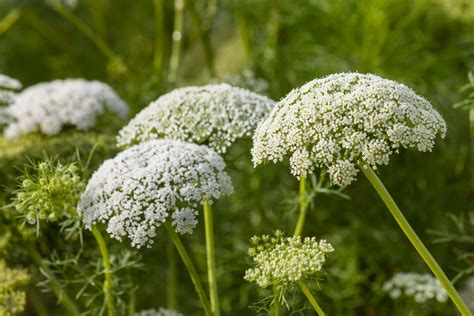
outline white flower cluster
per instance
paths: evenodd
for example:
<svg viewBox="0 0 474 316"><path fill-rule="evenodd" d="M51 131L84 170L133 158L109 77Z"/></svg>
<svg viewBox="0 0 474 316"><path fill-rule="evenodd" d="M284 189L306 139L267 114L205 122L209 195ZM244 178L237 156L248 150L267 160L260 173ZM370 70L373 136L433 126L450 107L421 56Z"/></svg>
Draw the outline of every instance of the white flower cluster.
<svg viewBox="0 0 474 316"><path fill-rule="evenodd" d="M0 74L0 106L4 106L9 104L14 100L15 94L16 96L15 90L19 90L23 87L22 86L21 82L15 79L3 74Z"/></svg>
<svg viewBox="0 0 474 316"><path fill-rule="evenodd" d="M7 109L7 113L14 118L5 130L5 138L15 138L28 133L39 131L47 135L54 135L59 133L63 127L70 125L80 130L86 130L91 128L95 125L97 117L107 111L114 113L121 117L126 117L128 113L128 106L114 91L111 87L104 83L96 81L88 81L81 79L68 79L36 84L24 90L16 96L13 103Z"/></svg>
<svg viewBox="0 0 474 316"><path fill-rule="evenodd" d="M383 284L383 290L389 293L390 297L394 299L397 299L402 296L412 297L418 303L424 303L430 300L435 300L443 303L448 300L448 296L445 290L436 278L429 274L421 274L409 272L405 273L397 273L388 281Z"/></svg>
<svg viewBox="0 0 474 316"><path fill-rule="evenodd" d="M238 139L246 136L251 137L257 124L268 114L274 103L271 99L244 89L233 87L227 84L213 84L199 87L186 87L177 89L160 97L137 115L129 124L120 131L117 141L119 146L141 143L148 140L165 138L174 139L200 144L205 144L219 153L225 153L229 147Z"/></svg>
<svg viewBox="0 0 474 316"><path fill-rule="evenodd" d="M90 229L97 222L107 223L107 232L113 237L119 240L126 236L130 238L132 245L138 247L151 245L156 234L156 229L171 216L172 223L178 233L188 233L197 225L196 210L198 204L202 203L204 195L209 201L231 193L233 189L230 178L225 171L225 163L221 157L206 146L187 143L175 140L155 140L128 148L112 159L106 160L90 179L78 206L78 210L82 215L86 227Z"/></svg>
<svg viewBox="0 0 474 316"><path fill-rule="evenodd" d="M302 240L300 236L294 237L285 237L281 231L276 231L273 237L266 235L260 237L254 236L251 241L254 247L249 250L249 254L253 259L256 265L255 267L247 270L245 274L244 279L250 282L256 282L259 286L264 287L271 285L285 285L289 283L313 279L319 274L328 254L334 251L333 246L325 240L317 241L315 237L307 237Z"/></svg>
<svg viewBox="0 0 474 316"><path fill-rule="evenodd" d="M358 172L358 164L366 164L374 168L378 165L388 164L390 155L398 152L399 148L415 148L420 151L431 151L438 134L444 137L446 130L445 121L426 99L418 95L405 85L370 74L342 73L311 81L301 87L293 90L274 107L268 118L260 123L254 134L252 152L254 165L258 165L266 161L280 162L286 155L290 155L291 173L299 178L313 172L315 167L326 168L333 183L343 187L354 181Z"/></svg>
<svg viewBox="0 0 474 316"><path fill-rule="evenodd" d="M154 309L151 309L145 310L135 313L135 316L184 316L184 315L173 310L171 310L160 307L158 310Z"/></svg>

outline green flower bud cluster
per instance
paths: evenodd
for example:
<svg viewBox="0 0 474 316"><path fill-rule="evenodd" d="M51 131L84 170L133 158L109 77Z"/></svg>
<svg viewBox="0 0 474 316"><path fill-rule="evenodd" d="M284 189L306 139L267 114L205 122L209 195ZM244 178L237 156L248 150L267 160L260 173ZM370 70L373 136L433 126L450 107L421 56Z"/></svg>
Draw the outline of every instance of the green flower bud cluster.
<svg viewBox="0 0 474 316"><path fill-rule="evenodd" d="M63 215L67 213L75 213L77 204L81 194L85 187L85 183L78 174L79 168L74 164L64 165L47 160L34 165L32 171L26 171L24 175L20 180L21 182L14 198L14 203L16 210L24 215L28 223L35 224L44 220L55 222Z"/></svg>
<svg viewBox="0 0 474 316"><path fill-rule="evenodd" d="M255 267L247 270L244 279L250 282L255 282L260 286L264 288L270 285L287 285L293 282L305 281L315 279L321 272L322 267L326 260L327 254L334 251L333 246L325 240L317 241L315 237L307 237L303 239L299 236L293 237L285 237L284 233L280 231L276 231L273 236L266 235L260 236L254 236L251 240L253 247L249 249L249 254L255 263Z"/></svg>
<svg viewBox="0 0 474 316"><path fill-rule="evenodd" d="M19 314L23 312L26 301L26 296L25 292L17 289L28 282L29 276L25 270L21 269L9 269L4 260L0 259L0 316L13 315Z"/></svg>

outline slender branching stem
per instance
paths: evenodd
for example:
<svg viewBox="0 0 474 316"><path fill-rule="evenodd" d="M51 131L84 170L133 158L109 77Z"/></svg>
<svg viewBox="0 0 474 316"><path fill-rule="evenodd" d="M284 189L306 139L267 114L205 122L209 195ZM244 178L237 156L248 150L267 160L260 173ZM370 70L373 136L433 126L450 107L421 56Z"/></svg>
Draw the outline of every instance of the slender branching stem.
<svg viewBox="0 0 474 316"><path fill-rule="evenodd" d="M208 201L206 197L204 197L204 221L206 241L207 266L208 272L209 292L211 307L212 312L214 316L219 316L220 314L218 294L217 283L215 256L214 234L213 227L213 217L212 208Z"/></svg>
<svg viewBox="0 0 474 316"><path fill-rule="evenodd" d="M184 4L185 6L184 0L174 0L174 18L172 38L171 53L169 69L169 74L168 81L172 84L176 84L177 79L178 75L178 71L180 60L181 48L183 32L183 18Z"/></svg>
<svg viewBox="0 0 474 316"><path fill-rule="evenodd" d="M319 316L324 316L325 314L319 305L317 301L311 292L303 281L299 281L299 286L302 291L307 298L310 303Z"/></svg>
<svg viewBox="0 0 474 316"><path fill-rule="evenodd" d="M118 64L123 70L127 71L128 69L126 65L123 61L120 56L113 51L102 38L95 33L87 24L69 10L59 3L55 1L51 1L50 4L54 11L60 15L66 20L74 26L86 37L96 46L101 53L109 59L109 61L113 61Z"/></svg>
<svg viewBox="0 0 474 316"><path fill-rule="evenodd" d="M175 310L177 307L177 269L176 264L177 266L176 257L177 255L172 243L170 241L167 246L167 258L168 268L166 276L167 276L166 294L167 296L167 307L172 310Z"/></svg>
<svg viewBox="0 0 474 316"><path fill-rule="evenodd" d="M463 316L472 315L467 306L460 296L437 262L423 243L411 226L379 178L369 165L361 165L360 168L377 192L402 230L425 262L445 289L449 296Z"/></svg>
<svg viewBox="0 0 474 316"><path fill-rule="evenodd" d="M280 314L279 298L278 289L276 286L273 286L273 315L275 316L279 316Z"/></svg>
<svg viewBox="0 0 474 316"><path fill-rule="evenodd" d="M163 224L174 244L184 264L187 269L195 288L195 290L198 295L206 316L211 316L212 314L209 301L207 297L206 293L199 278L196 270L184 246L173 228L170 223L166 222Z"/></svg>
<svg viewBox="0 0 474 316"><path fill-rule="evenodd" d="M103 263L105 280L104 281L103 290L107 305L108 315L112 316L116 315L115 305L112 290L112 271L110 261L110 257L107 248L106 244L103 237L98 228L95 225L92 229L92 232L95 238L99 248L102 257Z"/></svg>
<svg viewBox="0 0 474 316"><path fill-rule="evenodd" d="M307 212L308 202L306 192L306 178L302 177L300 178L299 189L299 208L300 206L299 214L296 225L294 233L294 236L298 236L302 233L304 225Z"/></svg>
<svg viewBox="0 0 474 316"><path fill-rule="evenodd" d="M66 291L62 288L60 284L56 279L54 275L44 263L40 255L35 247L29 243L26 243L26 248L30 256L38 267L42 270L43 273L47 275L52 289L58 300L63 306L69 315L74 316L79 316L80 314L79 310L75 303L69 296Z"/></svg>

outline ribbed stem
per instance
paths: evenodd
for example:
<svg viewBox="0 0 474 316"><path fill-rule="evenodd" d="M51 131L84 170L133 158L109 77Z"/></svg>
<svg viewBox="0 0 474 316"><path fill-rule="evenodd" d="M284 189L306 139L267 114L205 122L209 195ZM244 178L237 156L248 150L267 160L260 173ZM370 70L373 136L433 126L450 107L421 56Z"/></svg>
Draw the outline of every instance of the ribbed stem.
<svg viewBox="0 0 474 316"><path fill-rule="evenodd" d="M212 208L208 201L206 197L204 197L204 221L206 241L207 266L208 272L209 292L211 307L212 312L214 316L219 316L220 314L218 294L217 283L216 271L215 256L214 233L213 228L213 219Z"/></svg>
<svg viewBox="0 0 474 316"><path fill-rule="evenodd" d="M304 225L307 212L307 208L308 204L306 193L306 179L303 177L300 178L299 189L299 205L300 207L299 214L297 222L294 233L294 236L298 236L302 233Z"/></svg>
<svg viewBox="0 0 474 316"><path fill-rule="evenodd" d="M186 267L194 285L196 293L198 294L201 304L207 316L211 316L212 314L208 298L207 297L205 291L199 278L196 270L184 246L175 231L173 227L168 222L164 222L164 226L171 238Z"/></svg>
<svg viewBox="0 0 474 316"><path fill-rule="evenodd" d="M301 281L297 284L299 284L300 288L311 304L319 316L324 316L325 314L317 302L317 301L308 288L304 282Z"/></svg>
<svg viewBox="0 0 474 316"><path fill-rule="evenodd" d="M465 316L472 315L469 309L456 290L439 265L413 229L412 228L395 202L379 178L370 166L361 165L360 168L380 196L402 230L425 262L444 288L462 315Z"/></svg>
<svg viewBox="0 0 474 316"><path fill-rule="evenodd" d="M102 257L104 269L104 275L105 279L104 281L103 290L107 305L108 315L113 316L116 314L115 307L114 298L112 292L112 271L110 263L110 257L104 240L98 228L95 225L92 229L92 232L95 238L99 248Z"/></svg>
<svg viewBox="0 0 474 316"><path fill-rule="evenodd" d="M172 84L175 84L177 80L181 49L183 28L183 18L184 4L184 0L174 0L174 18L172 38L171 55L170 60L168 81Z"/></svg>
<svg viewBox="0 0 474 316"><path fill-rule="evenodd" d="M278 290L276 286L273 286L273 315L275 316L279 316L280 314L280 309L278 295Z"/></svg>
<svg viewBox="0 0 474 316"><path fill-rule="evenodd" d="M26 247L29 254L37 266L41 268L45 274L47 274L53 291L58 299L58 300L64 307L68 313L68 315L79 316L80 314L79 310L73 300L69 296L64 289L61 288L61 286L52 273L43 262L41 257L36 248L30 244L26 242Z"/></svg>

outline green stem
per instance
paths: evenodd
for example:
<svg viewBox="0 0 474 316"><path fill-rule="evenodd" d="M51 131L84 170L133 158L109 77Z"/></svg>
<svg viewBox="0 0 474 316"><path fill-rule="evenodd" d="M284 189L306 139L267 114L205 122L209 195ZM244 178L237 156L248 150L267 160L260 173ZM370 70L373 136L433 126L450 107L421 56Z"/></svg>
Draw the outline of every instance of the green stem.
<svg viewBox="0 0 474 316"><path fill-rule="evenodd" d="M218 295L217 282L216 272L215 255L214 235L213 228L213 218L212 209L206 197L204 197L204 221L206 241L207 265L208 272L209 292L211 307L212 312L214 316L219 316L220 314Z"/></svg>
<svg viewBox="0 0 474 316"><path fill-rule="evenodd" d="M41 316L48 316L48 313L44 304L44 302L41 297L39 293L38 295L38 290L34 286L30 286L28 290L28 294L27 294L36 314L34 315Z"/></svg>
<svg viewBox="0 0 474 316"><path fill-rule="evenodd" d="M167 246L167 257L168 261L167 280L167 284L166 289L167 293L167 305L168 309L175 310L177 307L177 289L176 285L177 283L176 252L171 242L169 242Z"/></svg>
<svg viewBox="0 0 474 316"><path fill-rule="evenodd" d="M43 262L42 258L35 247L28 243L26 243L26 248L30 256L38 267L40 267L44 274L48 275L49 280L53 291L58 299L58 300L64 307L67 311L69 315L78 316L80 315L79 310L74 302L67 293L61 286L54 276L54 275Z"/></svg>
<svg viewBox="0 0 474 316"><path fill-rule="evenodd" d="M50 4L53 9L60 15L70 23L74 26L96 46L103 55L107 57L109 61L113 61L117 63L123 70L127 71L128 69L126 65L120 57L109 47L105 41L96 34L94 32L89 26L67 9L63 7L60 3L56 3L55 1L51 1Z"/></svg>
<svg viewBox="0 0 474 316"><path fill-rule="evenodd" d="M178 75L178 69L179 65L181 48L183 31L183 18L184 4L184 0L174 0L174 18L173 27L172 40L169 75L168 80L171 84L176 84L177 79Z"/></svg>
<svg viewBox="0 0 474 316"><path fill-rule="evenodd" d="M273 295L274 297L273 302L273 306L274 316L278 316L280 315L280 311L278 295L278 290L276 286L273 286Z"/></svg>
<svg viewBox="0 0 474 316"><path fill-rule="evenodd" d="M210 30L212 23L213 19L213 15L208 18L211 20L206 23L202 22L195 8L193 3L192 5L188 5L190 14L193 22L195 24L199 39L203 48L204 55L207 67L210 77L216 77L215 61L214 54L211 41ZM211 2L212 7L217 5Z"/></svg>
<svg viewBox="0 0 474 316"><path fill-rule="evenodd" d="M167 221L163 225L169 234L188 271L194 285L196 293L198 294L201 304L207 316L211 316L212 314L209 302L204 289L199 278L196 270L184 246L175 231L173 227Z"/></svg>
<svg viewBox="0 0 474 316"><path fill-rule="evenodd" d="M136 291L137 290L133 289L129 291L129 295L128 310L128 316L135 316L136 312Z"/></svg>
<svg viewBox="0 0 474 316"><path fill-rule="evenodd" d="M247 59L247 64L250 64L252 52L251 47L250 34L248 25L243 9L239 8L238 7L235 13L235 14L241 41L245 53L246 61Z"/></svg>
<svg viewBox="0 0 474 316"><path fill-rule="evenodd" d="M12 28L18 21L22 15L23 13L22 9L12 9L5 17L0 20L0 36L2 35Z"/></svg>
<svg viewBox="0 0 474 316"><path fill-rule="evenodd" d="M155 35L154 46L153 63L153 67L156 74L160 75L162 70L164 58L164 47L165 45L164 40L165 36L164 31L164 17L163 0L153 0L154 5L155 21Z"/></svg>
<svg viewBox="0 0 474 316"><path fill-rule="evenodd" d="M310 290L308 288L304 282L300 281L299 284L299 286L302 291L309 301L319 316L324 316L325 314L317 302L317 301L313 295L312 295Z"/></svg>
<svg viewBox="0 0 474 316"><path fill-rule="evenodd" d="M306 193L306 179L303 177L300 178L299 191L299 201L300 209L298 218L296 226L294 233L294 236L300 236L303 230L304 225L307 212L307 208L308 204Z"/></svg>
<svg viewBox="0 0 474 316"><path fill-rule="evenodd" d="M449 296L463 316L472 315L469 309L456 290L439 265L412 228L395 202L375 172L368 165L361 165L360 168L377 192L407 237L425 262L445 289Z"/></svg>
<svg viewBox="0 0 474 316"><path fill-rule="evenodd" d="M115 316L115 309L114 298L112 292L112 273L109 254L104 240L98 228L95 225L92 229L92 232L97 242L103 261L105 279L103 287L103 290L107 305L108 313L109 316Z"/></svg>

